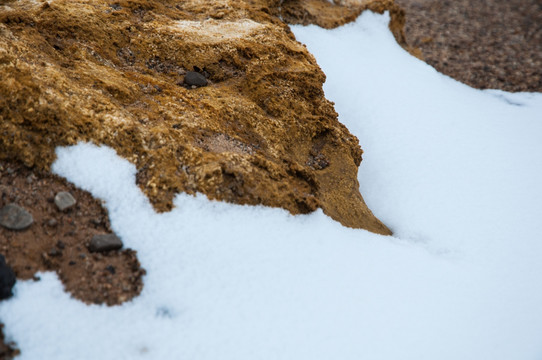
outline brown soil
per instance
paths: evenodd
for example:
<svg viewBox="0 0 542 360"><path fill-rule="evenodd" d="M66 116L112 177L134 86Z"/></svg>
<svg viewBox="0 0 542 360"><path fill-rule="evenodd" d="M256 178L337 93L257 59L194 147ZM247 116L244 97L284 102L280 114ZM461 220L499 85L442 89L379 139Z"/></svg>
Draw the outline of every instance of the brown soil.
<svg viewBox="0 0 542 360"><path fill-rule="evenodd" d="M524 91L542 92L542 2L537 0L397 0L398 4L406 10L406 34L408 42L411 46L420 48L427 63L433 66L439 71L473 87L482 89L491 88L500 89L513 92Z"/></svg>
<svg viewBox="0 0 542 360"><path fill-rule="evenodd" d="M207 194L208 198L243 204L259 204L284 208L295 214L312 212L318 208L344 225L386 234L391 233L368 209L359 193L357 175L362 153L357 140L338 120L332 103L325 99L322 87L325 76L305 47L297 42L287 26L278 17L279 1L268 0L204 2L197 0L179 2L172 0L157 1L125 0L116 2L57 0L51 3L23 0L4 4L0 13L0 158L18 160L31 167L47 170L54 159L54 148L86 141L109 145L138 168L137 182L159 212L171 209L173 196L179 192ZM208 77L209 86L193 89L183 86L184 73L195 70Z"/></svg>
<svg viewBox="0 0 542 360"><path fill-rule="evenodd" d="M10 342L6 342L5 339L3 331L3 324L0 324L0 359L2 360L6 360L11 359L20 354L20 352L16 347L16 345Z"/></svg>
<svg viewBox="0 0 542 360"><path fill-rule="evenodd" d="M24 208L32 214L34 222L28 229L21 231L8 230L0 225L0 253L4 255L7 263L14 271L18 279L32 279L38 271L55 270L67 290L74 297L88 303L115 305L131 299L139 294L142 288L142 276L144 272L137 259L135 251L128 249L99 254L88 252L87 245L93 235L111 233L108 216L98 200L93 199L89 193L78 189L61 178L38 170L32 170L12 162L0 162L0 208L10 203L15 203ZM77 204L64 212L59 211L53 200L56 193L67 190L77 199Z"/></svg>

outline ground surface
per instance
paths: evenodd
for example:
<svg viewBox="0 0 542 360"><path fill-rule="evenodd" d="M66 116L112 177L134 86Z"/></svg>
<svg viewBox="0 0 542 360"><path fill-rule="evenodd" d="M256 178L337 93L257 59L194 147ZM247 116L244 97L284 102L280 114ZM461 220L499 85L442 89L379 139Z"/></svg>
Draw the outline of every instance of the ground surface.
<svg viewBox="0 0 542 360"><path fill-rule="evenodd" d="M14 233L0 228L0 252L4 254L19 278L28 279L38 270L55 270L73 296L88 302L115 304L137 295L141 289L141 270L133 252L127 251L102 255L89 254L85 245L92 234L110 232L107 216L98 201L92 199L89 194L76 189L59 178L28 169L15 163L2 162L0 166L0 206L16 201L33 212L35 222L27 232ZM396 0L406 11L406 33L408 44L421 49L425 60L439 71L476 88L497 88L509 91L542 91L542 2L538 0L446 1L412 0ZM51 200L56 191L69 190L78 200L77 208L67 213L58 212ZM9 358L15 354L14 349L4 345L0 327L0 358ZM31 245L30 238L40 239L38 244Z"/></svg>
<svg viewBox="0 0 542 360"><path fill-rule="evenodd" d="M33 216L34 222L28 229L18 231L8 230L0 225L0 250L19 279L31 279L37 271L56 270L68 291L76 298L88 303L115 305L130 299L139 294L142 287L141 275L145 272L140 268L135 251L127 249L102 253L92 253L86 248L94 235L111 233L108 216L101 204L88 193L77 188L60 177L28 168L14 163L0 162L0 208L10 203L14 203L24 207ZM55 194L61 191L69 191L77 201L75 206L63 212L58 209L54 202Z"/></svg>
<svg viewBox="0 0 542 360"><path fill-rule="evenodd" d="M439 71L473 87L481 89L493 88L514 92L523 91L538 92L542 91L542 0L398 0L396 1L406 12L406 35L409 45L420 48L427 63L433 66Z"/></svg>

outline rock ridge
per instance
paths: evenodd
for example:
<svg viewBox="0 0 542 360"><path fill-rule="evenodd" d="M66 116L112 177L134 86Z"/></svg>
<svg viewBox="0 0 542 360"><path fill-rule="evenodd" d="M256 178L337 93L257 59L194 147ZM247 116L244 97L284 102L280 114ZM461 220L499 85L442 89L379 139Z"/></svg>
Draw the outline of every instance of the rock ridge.
<svg viewBox="0 0 542 360"><path fill-rule="evenodd" d="M281 207L295 214L309 213L319 208L344 225L384 234L391 233L367 208L359 191L357 171L363 155L357 139L339 122L332 103L325 99L322 87L325 77L312 55L295 38L280 16L291 23L295 17L290 10L298 1L258 0L208 2L197 0L179 1L125 0L120 1L58 0L47 2L21 0L1 3L0 9L0 159L19 161L30 167L48 170L55 158L54 148L84 141L107 145L136 165L138 184L159 212L171 209L173 196L180 192L206 194L209 198L235 203ZM185 86L185 74L195 72L206 78L205 86ZM360 9L395 9L393 1L385 0L363 5Z"/></svg>

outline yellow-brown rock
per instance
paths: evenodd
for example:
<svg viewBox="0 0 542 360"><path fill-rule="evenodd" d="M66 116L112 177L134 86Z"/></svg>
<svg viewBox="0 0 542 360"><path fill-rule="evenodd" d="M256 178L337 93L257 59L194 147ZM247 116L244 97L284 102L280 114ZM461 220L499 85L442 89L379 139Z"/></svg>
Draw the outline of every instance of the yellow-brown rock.
<svg viewBox="0 0 542 360"><path fill-rule="evenodd" d="M115 1L98 0L0 1L0 158L18 160L29 166L47 169L55 159L54 148L86 141L109 146L136 165L138 183L158 211L171 209L173 196L179 192L202 192L210 198L242 204L260 204L288 209L293 214L308 213L320 207L327 214L344 225L386 234L391 233L367 208L358 190L357 173L362 153L357 140L338 120L332 103L325 99L322 87L325 77L311 54L299 43L278 16L282 11L280 1L129 0ZM208 78L208 86L195 88L184 86L183 79L187 71L196 71Z"/></svg>

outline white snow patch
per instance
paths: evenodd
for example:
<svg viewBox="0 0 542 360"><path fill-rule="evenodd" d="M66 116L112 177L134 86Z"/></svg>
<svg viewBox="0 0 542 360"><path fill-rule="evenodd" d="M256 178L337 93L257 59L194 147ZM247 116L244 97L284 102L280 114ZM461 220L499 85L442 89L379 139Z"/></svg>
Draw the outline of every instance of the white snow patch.
<svg viewBox="0 0 542 360"><path fill-rule="evenodd" d="M109 149L88 144L58 149L54 171L106 201L114 231L134 250L148 272L141 296L119 307L87 306L69 297L54 274L42 274L39 282L17 282L14 299L0 304L0 317L10 338L16 340L22 351L21 359L475 359L540 359L542 355L542 240L542 189L541 95L474 90L442 75L402 51L387 28L388 17L365 12L355 23L330 31L314 27L293 27L293 31L315 56L327 75L326 94L335 103L341 119L359 139L366 153L360 171L361 190L371 209L395 231L396 237L377 236L362 230L345 229L319 211L309 216L292 216L282 210L212 202L203 197L177 196L173 212L157 215L135 184L135 167Z"/></svg>

